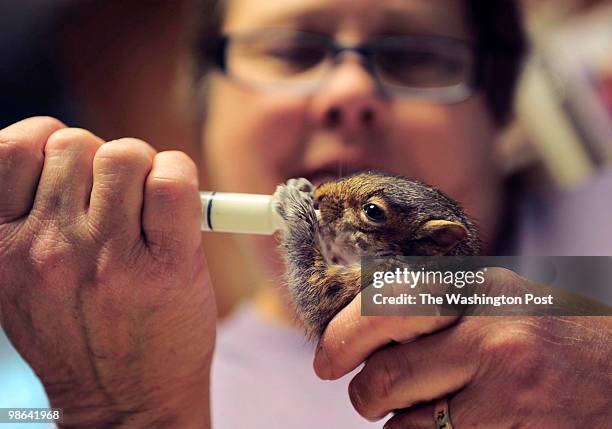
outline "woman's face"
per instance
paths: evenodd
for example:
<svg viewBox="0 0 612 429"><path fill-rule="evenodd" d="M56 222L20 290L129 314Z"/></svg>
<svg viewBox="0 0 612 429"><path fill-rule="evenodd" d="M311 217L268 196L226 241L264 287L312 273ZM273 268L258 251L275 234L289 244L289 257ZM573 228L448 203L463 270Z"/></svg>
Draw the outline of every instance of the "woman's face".
<svg viewBox="0 0 612 429"><path fill-rule="evenodd" d="M478 220L485 237L494 231L500 208L500 181L492 161L492 142L494 131L482 95L477 94L464 101L452 104L443 104L411 98L382 95L372 75L362 66L362 57L352 52L340 56L322 85L309 95L284 90L256 89L218 75L211 80L203 144L204 168L209 188L220 191L272 193L277 185L292 177L306 177L318 182L362 169L375 169L410 176L435 185L462 203L470 215ZM462 0L230 0L227 6L223 29L224 34L244 34L254 30L274 28L292 29L331 35L338 43L350 45L360 44L378 36L410 34L442 36L470 40L470 30L465 23ZM272 251L273 240L265 240L258 243Z"/></svg>

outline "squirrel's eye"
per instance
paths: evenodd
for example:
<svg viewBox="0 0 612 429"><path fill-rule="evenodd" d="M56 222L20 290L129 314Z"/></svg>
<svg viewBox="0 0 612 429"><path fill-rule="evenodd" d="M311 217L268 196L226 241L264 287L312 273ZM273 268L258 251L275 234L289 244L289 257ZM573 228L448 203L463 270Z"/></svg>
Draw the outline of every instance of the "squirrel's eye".
<svg viewBox="0 0 612 429"><path fill-rule="evenodd" d="M375 222L383 222L386 218L385 213L381 207L375 204L371 203L366 203L362 208L363 212L365 213L368 218Z"/></svg>

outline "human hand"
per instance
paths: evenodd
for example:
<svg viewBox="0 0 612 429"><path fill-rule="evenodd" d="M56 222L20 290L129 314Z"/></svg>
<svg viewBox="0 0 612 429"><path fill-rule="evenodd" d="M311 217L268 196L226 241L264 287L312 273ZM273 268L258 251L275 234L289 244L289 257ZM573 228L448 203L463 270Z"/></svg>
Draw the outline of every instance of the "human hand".
<svg viewBox="0 0 612 429"><path fill-rule="evenodd" d="M214 344L216 314L214 300L200 244L201 204L199 198L196 168L186 155L178 152L157 153L145 142L134 139L122 139L106 143L86 130L68 128L53 118L29 118L0 131L0 320L8 338L41 379L53 407L64 408L64 427L209 427L209 373Z"/></svg>
<svg viewBox="0 0 612 429"><path fill-rule="evenodd" d="M555 428L606 427L612 418L612 317L558 317L554 316L472 317L429 316L425 317L395 316L362 317L360 295L331 321L319 343L314 364L316 373L323 379L336 379L348 373L365 361L365 366L352 380L349 387L350 398L357 411L366 419L377 420L396 410L401 410L386 423L385 428L434 428L434 402L449 395L450 416L455 429L471 427L502 428ZM526 280L508 270L489 269L488 283L491 289L499 285L526 289L531 286ZM388 345L394 341L401 344Z"/></svg>

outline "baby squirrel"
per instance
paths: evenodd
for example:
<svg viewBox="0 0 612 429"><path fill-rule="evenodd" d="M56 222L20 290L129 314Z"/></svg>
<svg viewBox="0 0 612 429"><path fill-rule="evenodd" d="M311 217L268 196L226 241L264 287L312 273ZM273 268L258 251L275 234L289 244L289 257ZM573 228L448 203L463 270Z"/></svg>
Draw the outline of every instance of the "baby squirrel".
<svg viewBox="0 0 612 429"><path fill-rule="evenodd" d="M361 288L360 258L364 256L391 257L396 256L477 255L481 249L476 226L465 214L459 204L435 188L420 182L396 175L374 172L364 172L315 187L306 179L293 179L278 187L274 195L275 208L287 224L281 235L280 240L286 263L286 279L291 297L309 338L313 339L321 336L329 321L359 293Z"/></svg>

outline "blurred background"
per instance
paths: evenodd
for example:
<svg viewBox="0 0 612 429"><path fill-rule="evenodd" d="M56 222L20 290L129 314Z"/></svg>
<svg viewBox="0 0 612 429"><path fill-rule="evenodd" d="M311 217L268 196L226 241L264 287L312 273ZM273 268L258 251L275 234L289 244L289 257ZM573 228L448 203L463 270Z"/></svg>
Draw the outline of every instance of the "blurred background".
<svg viewBox="0 0 612 429"><path fill-rule="evenodd" d="M599 169L610 165L612 161L612 3L608 1L524 0L527 24L532 40L533 54L525 69L523 79L517 95L517 126L521 128L525 143L533 149L535 158L542 164L555 186L562 188L572 188L584 183Z"/></svg>
<svg viewBox="0 0 612 429"><path fill-rule="evenodd" d="M56 116L70 125L86 127L106 139L128 136L139 136L161 150L178 147L197 158L199 106L190 53L198 18L206 14L198 7L200 0L182 0L144 4L133 0L3 0L0 12L0 128L29 116L41 114ZM503 138L504 167L510 172L537 167L548 181L540 183L566 189L583 184L596 170L612 163L612 3L608 0L522 0L527 27L532 40L532 55L526 66L523 80L517 95L517 119Z"/></svg>
<svg viewBox="0 0 612 429"><path fill-rule="evenodd" d="M1 0L0 12L0 128L32 115L53 115L69 125L87 128L106 140L128 136L143 138L159 150L179 149L198 159L200 104L191 53L198 19L205 14L197 0L146 2L131 0ZM532 202L525 210L527 220L555 210L574 210L577 219L587 220L583 212L606 210L597 201L611 200L612 178L612 1L578 0L523 0L524 14L533 46L516 98L516 119L501 137L499 157L506 174L520 178L526 192L533 192ZM35 376L20 359L0 331L0 407L29 406L46 406L45 395ZM251 290L249 285L235 279L246 277L238 272L236 278L213 279L222 317ZM581 249L579 239L570 247L559 244L559 254L609 254L609 238L590 238ZM538 242L546 232L534 226L527 242L519 244L526 253L538 253Z"/></svg>

